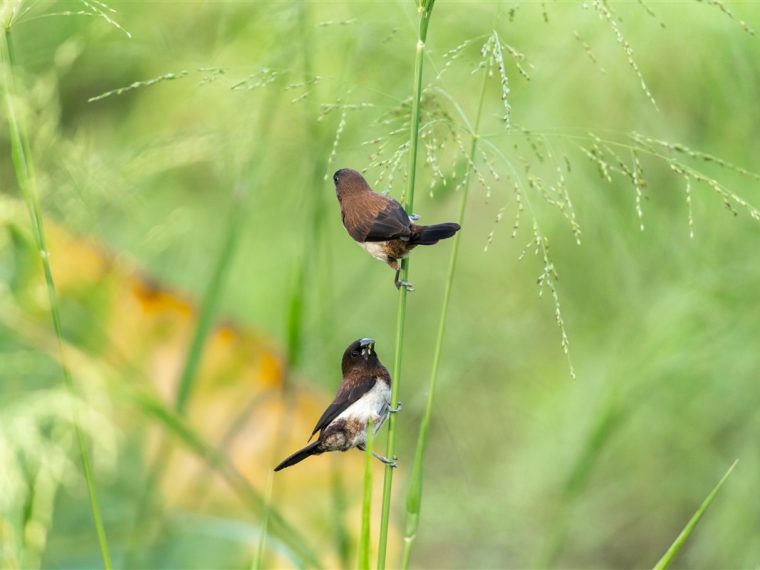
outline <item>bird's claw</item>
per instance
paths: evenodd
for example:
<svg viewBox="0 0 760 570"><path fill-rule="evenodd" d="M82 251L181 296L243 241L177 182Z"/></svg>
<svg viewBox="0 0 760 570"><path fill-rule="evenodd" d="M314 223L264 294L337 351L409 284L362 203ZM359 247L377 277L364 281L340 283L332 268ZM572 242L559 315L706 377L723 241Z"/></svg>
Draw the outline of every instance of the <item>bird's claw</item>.
<svg viewBox="0 0 760 570"><path fill-rule="evenodd" d="M397 402L396 408L389 406L389 412L392 413L396 413L400 412L403 408L403 406L401 402Z"/></svg>
<svg viewBox="0 0 760 570"><path fill-rule="evenodd" d="M406 281L402 281L400 280L395 282L396 288L399 289L403 286L405 288L407 292L412 292L416 291L412 283Z"/></svg>
<svg viewBox="0 0 760 570"><path fill-rule="evenodd" d="M420 217L418 214L414 213L409 216L409 217L412 222L416 221L420 219Z"/></svg>
<svg viewBox="0 0 760 570"><path fill-rule="evenodd" d="M384 464L392 468L396 468L397 466L398 457L396 455L392 460L373 451L372 455Z"/></svg>

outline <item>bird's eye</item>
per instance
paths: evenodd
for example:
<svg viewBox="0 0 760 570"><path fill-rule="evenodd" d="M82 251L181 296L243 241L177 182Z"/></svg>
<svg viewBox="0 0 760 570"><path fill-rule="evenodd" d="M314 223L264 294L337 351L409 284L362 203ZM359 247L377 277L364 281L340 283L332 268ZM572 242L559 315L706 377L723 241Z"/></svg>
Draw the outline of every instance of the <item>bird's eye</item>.
<svg viewBox="0 0 760 570"><path fill-rule="evenodd" d="M352 356L353 357L358 358L362 354L358 351L355 350L351 352Z"/></svg>
<svg viewBox="0 0 760 570"><path fill-rule="evenodd" d="M339 177L337 171L333 176L333 180L336 185L338 182Z"/></svg>

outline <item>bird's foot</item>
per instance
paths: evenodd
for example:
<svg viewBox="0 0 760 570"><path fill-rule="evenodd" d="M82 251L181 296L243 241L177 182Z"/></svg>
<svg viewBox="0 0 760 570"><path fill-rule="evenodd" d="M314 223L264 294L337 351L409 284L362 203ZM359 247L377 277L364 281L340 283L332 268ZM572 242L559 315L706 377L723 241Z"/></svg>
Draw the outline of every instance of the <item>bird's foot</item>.
<svg viewBox="0 0 760 570"><path fill-rule="evenodd" d="M405 288L407 292L414 292L415 288L412 283L405 281L401 280L397 280L394 282L397 289L399 289L403 286Z"/></svg>
<svg viewBox="0 0 760 570"><path fill-rule="evenodd" d="M415 222L419 220L420 218L420 216L418 214L414 213L409 216L409 217L411 221Z"/></svg>
<svg viewBox="0 0 760 570"><path fill-rule="evenodd" d="M397 402L396 408L389 406L389 412L392 413L396 413L400 412L403 408L403 406L401 402Z"/></svg>
<svg viewBox="0 0 760 570"><path fill-rule="evenodd" d="M372 455L384 464L389 466L392 468L397 468L397 463L398 457L394 456L392 460L377 453L373 451Z"/></svg>

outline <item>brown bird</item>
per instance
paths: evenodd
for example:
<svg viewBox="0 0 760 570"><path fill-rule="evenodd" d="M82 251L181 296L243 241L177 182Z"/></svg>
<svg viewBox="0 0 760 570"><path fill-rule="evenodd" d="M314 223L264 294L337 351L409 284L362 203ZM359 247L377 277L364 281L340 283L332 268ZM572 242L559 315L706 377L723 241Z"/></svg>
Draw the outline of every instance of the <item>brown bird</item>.
<svg viewBox="0 0 760 570"><path fill-rule="evenodd" d="M309 439L319 432L317 440L291 455L280 463L273 471L278 471L298 463L311 456L333 451L345 451L354 448L364 451L370 420L376 434L389 414L400 411L401 403L395 408L390 407L391 389L391 377L387 370L380 362L374 350L375 342L370 337L354 341L345 351L342 358L342 370L343 378L334 400L319 419ZM374 456L382 462L395 467L397 462L373 452Z"/></svg>
<svg viewBox="0 0 760 570"><path fill-rule="evenodd" d="M400 280L400 260L406 257L412 249L419 245L435 245L439 240L451 237L461 228L458 223L444 223L428 226L416 225L400 204L396 200L374 191L359 172L349 169L340 169L333 176L337 197L341 207L343 224L352 238L372 256L386 263L396 271L394 282L397 288L404 287L411 292L415 289L410 283Z"/></svg>

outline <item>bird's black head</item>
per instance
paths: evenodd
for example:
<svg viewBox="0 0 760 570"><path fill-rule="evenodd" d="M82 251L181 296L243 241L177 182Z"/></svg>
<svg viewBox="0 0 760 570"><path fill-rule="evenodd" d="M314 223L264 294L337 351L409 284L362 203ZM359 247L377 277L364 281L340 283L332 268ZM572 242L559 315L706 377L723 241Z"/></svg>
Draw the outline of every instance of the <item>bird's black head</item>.
<svg viewBox="0 0 760 570"><path fill-rule="evenodd" d="M350 169L338 169L333 175L333 181L337 187L340 181L342 175L348 171Z"/></svg>
<svg viewBox="0 0 760 570"><path fill-rule="evenodd" d="M358 171L345 168L339 170L334 173L333 178L335 185L337 195L339 199L346 194L369 190L372 191L364 177Z"/></svg>
<svg viewBox="0 0 760 570"><path fill-rule="evenodd" d="M379 362L378 357L374 349L375 345L375 341L370 338L362 338L351 343L345 351L342 360L342 370L344 375L351 370L357 369L364 370L374 368Z"/></svg>

